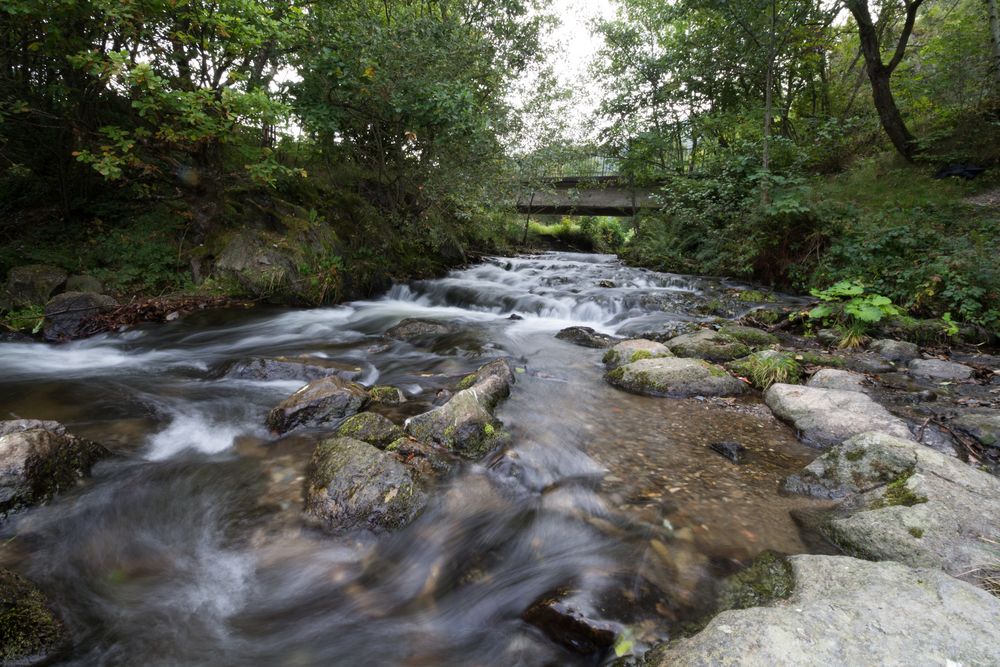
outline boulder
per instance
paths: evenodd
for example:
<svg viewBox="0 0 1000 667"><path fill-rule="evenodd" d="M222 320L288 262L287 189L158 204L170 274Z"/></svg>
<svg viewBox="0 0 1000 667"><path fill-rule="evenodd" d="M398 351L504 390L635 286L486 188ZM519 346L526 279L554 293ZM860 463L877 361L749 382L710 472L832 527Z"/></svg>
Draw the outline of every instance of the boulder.
<svg viewBox="0 0 1000 667"><path fill-rule="evenodd" d="M396 530L410 523L420 512L426 503L426 495L411 471L392 454L381 451L370 444L349 438L340 437L322 441L315 450L307 470L305 492L305 513L325 530L334 534L361 529L377 532Z"/></svg>
<svg viewBox="0 0 1000 667"><path fill-rule="evenodd" d="M119 306L118 302L110 296L85 292L65 292L52 298L45 306L43 333L46 340L53 341L70 339L87 334L86 326L91 319L101 314L112 311Z"/></svg>
<svg viewBox="0 0 1000 667"><path fill-rule="evenodd" d="M866 392L867 390L866 379L864 375L857 373L843 370L826 368L820 370L812 376L806 385L810 387L847 391Z"/></svg>
<svg viewBox="0 0 1000 667"><path fill-rule="evenodd" d="M406 318L386 331L386 337L407 342L458 333L459 329L455 324L422 318Z"/></svg>
<svg viewBox="0 0 1000 667"><path fill-rule="evenodd" d="M661 343L645 339L634 339L619 343L606 352L602 360L609 371L621 366L644 359L672 357L674 356L668 347Z"/></svg>
<svg viewBox="0 0 1000 667"><path fill-rule="evenodd" d="M372 402L384 405L393 406L406 402L406 397L404 392L400 389L394 386L386 385L379 385L372 387L369 391L370 397Z"/></svg>
<svg viewBox="0 0 1000 667"><path fill-rule="evenodd" d="M0 665L22 665L47 664L66 643L64 627L39 589L32 582L9 570L0 568Z"/></svg>
<svg viewBox="0 0 1000 667"><path fill-rule="evenodd" d="M617 339L615 337L600 333L589 327L581 327L571 327L561 330L556 334L556 338L582 347L595 348L600 349L609 347L615 343Z"/></svg>
<svg viewBox="0 0 1000 667"><path fill-rule="evenodd" d="M73 487L88 474L95 463L112 454L101 445L69 435L58 422L31 420L0 421L0 519L20 508L44 503L57 494Z"/></svg>
<svg viewBox="0 0 1000 667"><path fill-rule="evenodd" d="M364 412L349 417L338 426L334 433L338 437L345 437L363 441L380 449L385 449L391 443L404 436L403 430L387 418L376 413Z"/></svg>
<svg viewBox="0 0 1000 667"><path fill-rule="evenodd" d="M429 478L449 471L457 461L456 456L447 450L439 448L432 444L420 441L408 436L404 435L387 446L385 450L394 453L407 463L407 465L416 470L421 474Z"/></svg>
<svg viewBox="0 0 1000 667"><path fill-rule="evenodd" d="M911 342L901 341L890 339L880 339L875 341L869 346L871 350L889 361L900 362L908 362L920 356L919 346Z"/></svg>
<svg viewBox="0 0 1000 667"><path fill-rule="evenodd" d="M667 341L666 345L674 354L680 357L695 358L716 362L730 361L748 355L751 350L747 345L727 335L707 329L703 329L696 332L675 337Z"/></svg>
<svg viewBox="0 0 1000 667"><path fill-rule="evenodd" d="M973 375L974 371L971 367L958 363L936 359L913 359L908 366L909 372L915 376L934 380L953 381L959 381L968 379Z"/></svg>
<svg viewBox="0 0 1000 667"><path fill-rule="evenodd" d="M368 402L368 392L360 385L352 383L335 376L329 376L312 381L287 398L270 412L267 419L267 424L270 429L280 434L300 426L316 426L337 421L358 413Z"/></svg>
<svg viewBox="0 0 1000 667"><path fill-rule="evenodd" d="M878 374L890 373L896 370L896 366L881 356L865 352L853 354L847 357L845 362L847 367L854 371L863 373Z"/></svg>
<svg viewBox="0 0 1000 667"><path fill-rule="evenodd" d="M774 601L771 605L721 612L697 635L655 648L644 657L646 667L672 667L734 665L769 667L776 665L828 666L833 665L977 665L1000 664L1000 642L996 641L1000 619L1000 599L938 571L912 568L892 562L874 563L841 556L798 555L788 558L794 578L794 589L786 599Z"/></svg>
<svg viewBox="0 0 1000 667"><path fill-rule="evenodd" d="M721 368L699 359L656 358L640 360L620 367L607 373L604 378L612 385L629 392L643 395L683 397L696 396L729 396L742 394L747 391L747 385L730 375Z"/></svg>
<svg viewBox="0 0 1000 667"><path fill-rule="evenodd" d="M290 380L308 382L325 377L336 376L348 381L358 381L364 374L364 370L360 365L315 357L302 356L294 357L258 358L234 363L226 372L227 377L239 379L267 381L283 381Z"/></svg>
<svg viewBox="0 0 1000 667"><path fill-rule="evenodd" d="M814 446L829 446L838 444L855 435L870 431L879 431L902 438L910 438L911 434L904 421L894 416L866 395L855 391L848 391L784 384L774 384L765 393L765 402L776 416L794 425L803 441Z"/></svg>
<svg viewBox="0 0 1000 667"><path fill-rule="evenodd" d="M219 255L215 263L215 271L222 276L236 282L248 294L257 298L280 298L294 295L302 289L303 280L298 269L297 258L280 237L271 238L267 233L244 229L230 238Z"/></svg>
<svg viewBox="0 0 1000 667"><path fill-rule="evenodd" d="M950 422L949 426L958 430L975 439L984 447L992 449L1000 453L1000 410L988 409L976 409L960 416Z"/></svg>
<svg viewBox="0 0 1000 667"><path fill-rule="evenodd" d="M445 404L430 411L407 419L404 425L405 432L416 439L434 443L453 451L467 458L475 460L480 458L503 442L502 424L493 414L491 410L496 401L495 397L502 395L502 385L500 379L492 378L454 394Z"/></svg>
<svg viewBox="0 0 1000 667"><path fill-rule="evenodd" d="M729 324L722 326L719 330L719 334L733 339L746 345L753 347L763 347L778 344L779 340L777 336L757 328L733 324Z"/></svg>
<svg viewBox="0 0 1000 667"><path fill-rule="evenodd" d="M89 275L73 275L68 278L65 285L66 292L82 292L99 294L103 292L103 285L100 280Z"/></svg>
<svg viewBox="0 0 1000 667"><path fill-rule="evenodd" d="M26 265L12 268L9 273L6 287L7 295L13 307L22 307L34 305L42 305L48 302L50 298L67 281L67 272L57 267L45 265Z"/></svg>
<svg viewBox="0 0 1000 667"><path fill-rule="evenodd" d="M509 395L512 386L516 381L511 363L505 359L497 359L483 366L474 373L467 376L460 382L457 392L442 405L430 411L407 419L403 427L407 434L417 439L437 444L470 459L478 459L502 443L505 437L501 430L502 425L492 412L498 402Z"/></svg>
<svg viewBox="0 0 1000 667"><path fill-rule="evenodd" d="M998 567L996 543L1000 542L1000 479L916 442L879 433L867 433L848 440L808 466L799 476L786 482L786 488L826 497L848 496L820 528L835 543L852 555L877 560L892 560L913 566L940 568L954 576L974 580Z"/></svg>

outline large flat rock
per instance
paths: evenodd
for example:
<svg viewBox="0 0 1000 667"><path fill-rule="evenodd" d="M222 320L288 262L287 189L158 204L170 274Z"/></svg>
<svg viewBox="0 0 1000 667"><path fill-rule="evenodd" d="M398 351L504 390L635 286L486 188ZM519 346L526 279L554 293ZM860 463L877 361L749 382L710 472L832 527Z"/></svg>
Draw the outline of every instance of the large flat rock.
<svg viewBox="0 0 1000 667"><path fill-rule="evenodd" d="M733 665L770 667L786 665L827 667L833 665L1000 665L1000 599L936 570L911 568L894 562L873 563L847 557L802 555L789 558L796 584L791 596L770 606L723 612L712 620L704 630L690 638L652 650L644 659L646 667L717 666Z"/></svg>
<svg viewBox="0 0 1000 667"><path fill-rule="evenodd" d="M614 386L632 393L653 396L687 397L694 396L729 396L742 394L747 391L747 385L727 373L724 369L699 359L665 358L647 358L624 365L609 372L605 376L606 380Z"/></svg>
<svg viewBox="0 0 1000 667"><path fill-rule="evenodd" d="M911 434L905 422L894 416L865 394L859 392L784 384L775 384L765 392L765 402L775 415L795 426L803 440L809 444L823 447L838 444L855 435L870 431L877 431L903 438L910 438Z"/></svg>

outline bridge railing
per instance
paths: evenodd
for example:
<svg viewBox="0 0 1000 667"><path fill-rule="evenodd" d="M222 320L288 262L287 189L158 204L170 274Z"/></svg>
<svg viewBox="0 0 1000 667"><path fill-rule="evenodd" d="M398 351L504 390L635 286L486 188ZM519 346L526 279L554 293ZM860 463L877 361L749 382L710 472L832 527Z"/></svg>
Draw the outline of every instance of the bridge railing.
<svg viewBox="0 0 1000 667"><path fill-rule="evenodd" d="M578 179L614 177L620 174L619 160L615 158L602 156L591 156L586 158L568 161L559 165L547 167L524 175L528 177L547 179Z"/></svg>

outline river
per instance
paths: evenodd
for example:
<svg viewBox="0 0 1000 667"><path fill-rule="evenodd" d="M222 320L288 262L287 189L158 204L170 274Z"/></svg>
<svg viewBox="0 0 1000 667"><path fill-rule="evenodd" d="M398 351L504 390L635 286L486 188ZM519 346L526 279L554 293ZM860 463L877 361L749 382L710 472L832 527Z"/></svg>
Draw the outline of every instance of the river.
<svg viewBox="0 0 1000 667"><path fill-rule="evenodd" d="M669 637L711 598L711 583L766 548L795 554L824 548L802 537L790 513L810 502L778 495L779 480L816 456L754 398L734 400L653 399L623 393L602 382L601 350L577 347L553 337L563 327L579 325L622 336L703 319L698 306L733 286L721 280L672 275L625 267L612 256L550 253L513 258L492 258L443 278L396 286L381 299L310 310L251 308L200 313L173 322L61 345L0 344L0 406L6 418L58 419L76 434L104 443L119 456L96 466L92 479L45 506L21 513L1 528L0 563L30 576L53 600L75 639L64 665L327 665L486 666L597 665L606 657L576 654L521 618L538 597L562 588L581 612L627 633L639 647ZM436 393L494 356L509 356L523 373L498 415L513 437L509 448L455 470L435 491L432 502L416 522L394 535L331 538L302 526L300 513L303 470L321 431L298 431L278 439L263 426L268 411L303 383L245 380L229 373L235 362L280 355L321 357L358 368L363 384L396 384L409 399L390 415L398 420L428 410ZM387 329L408 316L460 322L462 334L441 338L430 350L381 336ZM751 450L748 464L737 466L708 449L710 442L736 440Z"/></svg>

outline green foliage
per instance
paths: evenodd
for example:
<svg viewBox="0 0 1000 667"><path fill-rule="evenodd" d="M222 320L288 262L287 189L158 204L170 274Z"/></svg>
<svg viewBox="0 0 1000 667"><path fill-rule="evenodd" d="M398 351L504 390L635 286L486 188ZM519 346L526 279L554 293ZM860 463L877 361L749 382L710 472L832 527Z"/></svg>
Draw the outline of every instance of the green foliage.
<svg viewBox="0 0 1000 667"><path fill-rule="evenodd" d="M33 334L37 334L41 329L44 323L44 307L37 305L33 305L6 313L3 319L3 324L12 330Z"/></svg>
<svg viewBox="0 0 1000 667"><path fill-rule="evenodd" d="M753 386L761 390L765 390L775 383L791 383L796 384L802 379L802 367L793 355L784 353L756 353L733 362L729 366L730 370L738 375L747 378Z"/></svg>
<svg viewBox="0 0 1000 667"><path fill-rule="evenodd" d="M887 297L866 291L865 287L857 282L844 280L824 289L811 289L811 294L823 302L806 313L808 319L822 322L824 326L833 326L842 332L841 347L849 348L858 347L863 343L866 332L871 325L881 321L884 317L898 316L904 313Z"/></svg>

